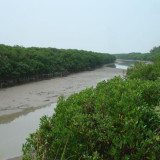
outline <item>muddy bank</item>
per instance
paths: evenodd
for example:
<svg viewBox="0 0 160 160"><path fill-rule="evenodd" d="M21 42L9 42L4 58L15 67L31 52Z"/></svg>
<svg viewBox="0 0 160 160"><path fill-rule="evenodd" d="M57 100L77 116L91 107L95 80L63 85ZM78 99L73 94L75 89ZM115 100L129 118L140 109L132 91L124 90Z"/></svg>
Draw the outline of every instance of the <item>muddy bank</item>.
<svg viewBox="0 0 160 160"><path fill-rule="evenodd" d="M17 156L21 155L21 145L25 142L25 138L38 127L40 117L41 117L45 114L52 114L53 110L52 106L57 100L59 95L63 95L67 96L71 94L79 91L88 87L94 86L100 81L110 79L116 76L123 76L124 72L122 69L110 68L106 66L102 66L104 67L91 71L87 71L79 73L72 74L65 77L57 78L36 82L13 87L0 90L0 118L1 134L0 159L5 159L13 157L18 157L13 160L18 160L22 158ZM25 128L21 127L25 124L26 126ZM43 107L47 105L52 107ZM18 126L19 127L24 129L19 130ZM32 123L35 122L36 124ZM12 142L12 144L9 143Z"/></svg>
<svg viewBox="0 0 160 160"><path fill-rule="evenodd" d="M21 155L20 157L17 157L9 159L7 160L22 160L22 159Z"/></svg>
<svg viewBox="0 0 160 160"><path fill-rule="evenodd" d="M1 89L0 92L0 123L5 120L7 116L12 117L11 115L13 115L18 116L16 115L21 114L24 112L29 112L29 110L56 102L58 98L58 96L62 95L67 96L73 93L78 92L83 89L87 87L95 86L97 82L109 79L115 76L121 75L122 76L124 71L120 69L112 68L105 66L101 67L103 68L99 68L92 71L85 71L80 73L76 73L69 75L65 77L55 78L53 79L30 83L12 87L11 88Z"/></svg>

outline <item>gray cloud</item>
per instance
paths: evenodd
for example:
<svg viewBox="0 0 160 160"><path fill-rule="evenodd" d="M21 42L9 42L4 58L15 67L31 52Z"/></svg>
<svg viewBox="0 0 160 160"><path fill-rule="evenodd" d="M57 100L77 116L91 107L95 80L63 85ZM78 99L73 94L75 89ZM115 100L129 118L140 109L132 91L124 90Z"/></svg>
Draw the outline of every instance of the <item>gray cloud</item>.
<svg viewBox="0 0 160 160"><path fill-rule="evenodd" d="M100 52L115 53L131 52L133 51L148 52L153 46L160 45L160 31L159 33L160 25L160 0L129 0L120 0L122 1L114 0L62 0L13 0L15 1L6 0L4 1L0 1L0 18L1 22L0 29L0 43L8 45L36 46L43 47L70 48L89 50Z"/></svg>

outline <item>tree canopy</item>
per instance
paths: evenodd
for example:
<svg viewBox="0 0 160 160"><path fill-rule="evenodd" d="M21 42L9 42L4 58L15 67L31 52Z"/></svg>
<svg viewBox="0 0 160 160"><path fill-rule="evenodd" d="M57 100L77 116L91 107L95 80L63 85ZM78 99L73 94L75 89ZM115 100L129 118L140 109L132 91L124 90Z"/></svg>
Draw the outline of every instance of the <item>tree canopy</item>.
<svg viewBox="0 0 160 160"><path fill-rule="evenodd" d="M19 46L12 46L14 47L4 45L0 45L0 81L17 80L31 79L31 78L36 76L38 77L46 75L56 76L57 75L64 74L81 71L86 70L100 66L104 64L113 62L115 60L115 56L107 54L81 50L71 49L67 49L45 48L41 48L33 47L27 48Z"/></svg>
<svg viewBox="0 0 160 160"><path fill-rule="evenodd" d="M156 47L153 47L155 48L151 49L149 53L140 53L134 52L126 54L115 54L116 58L119 59L133 60L137 60L150 61L154 61L155 57L158 57L156 56L160 55L160 46Z"/></svg>

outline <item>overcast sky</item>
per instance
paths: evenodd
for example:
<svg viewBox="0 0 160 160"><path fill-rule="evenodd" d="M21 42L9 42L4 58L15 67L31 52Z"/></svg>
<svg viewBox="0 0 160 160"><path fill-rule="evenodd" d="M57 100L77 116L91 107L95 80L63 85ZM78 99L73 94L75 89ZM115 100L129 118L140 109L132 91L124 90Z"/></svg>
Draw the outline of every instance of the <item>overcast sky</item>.
<svg viewBox="0 0 160 160"><path fill-rule="evenodd" d="M99 52L110 53L139 52L148 52L152 47L160 45L160 0L0 0L0 44L13 45L19 45L27 47L31 46L63 48L70 48L88 50Z"/></svg>

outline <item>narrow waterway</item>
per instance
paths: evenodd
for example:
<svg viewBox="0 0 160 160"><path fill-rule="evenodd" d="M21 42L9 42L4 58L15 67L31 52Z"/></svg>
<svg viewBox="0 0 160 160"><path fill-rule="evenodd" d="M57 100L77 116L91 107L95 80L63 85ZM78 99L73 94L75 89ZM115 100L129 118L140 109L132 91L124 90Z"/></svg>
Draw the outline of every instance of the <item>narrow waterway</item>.
<svg viewBox="0 0 160 160"><path fill-rule="evenodd" d="M34 111L27 114L28 115L23 115L17 118L11 122L6 124L1 124L0 127L0 151L1 155L0 159L7 159L13 157L15 157L21 155L22 144L25 142L25 138L28 137L29 134L35 131L38 127L40 118L45 114L46 115L50 116L54 113L54 109L56 105L55 103L51 105L44 108L38 109Z"/></svg>
<svg viewBox="0 0 160 160"><path fill-rule="evenodd" d="M44 115L46 115L51 116L54 112L54 108L56 107L56 103L54 103L50 105L49 106L38 109L32 109L28 112L23 113L17 116L18 117L11 118L12 116L11 114L10 119L7 120L9 121L1 121L0 128L0 160L5 160L10 158L19 156L23 153L21 151L22 147L22 143L23 144L30 133L35 132L38 127L40 120L40 118ZM134 61L126 62L121 60L107 67L111 67L125 70L129 66L133 65L135 63ZM96 84L95 82L102 81L100 80L106 79L106 80L112 77L107 77L107 73L106 76L99 78L95 76L94 78L97 78L97 81L96 81L91 85L95 85ZM122 70L117 70L120 71L116 73L117 76L118 74L122 76ZM83 87L81 88L91 87L87 85L89 84L83 84ZM70 94L70 93L71 92L67 93Z"/></svg>

